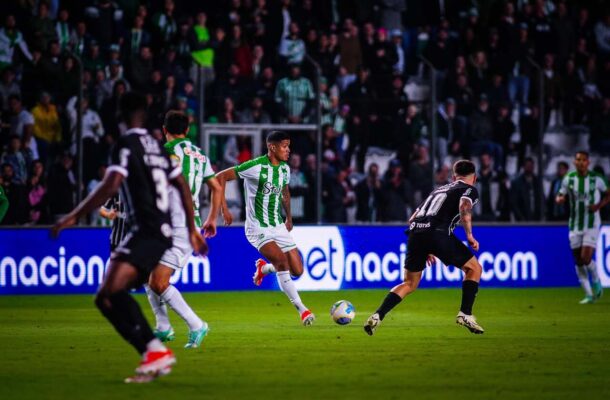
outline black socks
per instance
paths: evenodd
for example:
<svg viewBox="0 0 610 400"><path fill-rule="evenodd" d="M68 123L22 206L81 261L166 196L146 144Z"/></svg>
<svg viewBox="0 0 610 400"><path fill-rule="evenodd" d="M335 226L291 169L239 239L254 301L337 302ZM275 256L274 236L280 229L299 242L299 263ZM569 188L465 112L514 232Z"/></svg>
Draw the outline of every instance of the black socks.
<svg viewBox="0 0 610 400"><path fill-rule="evenodd" d="M108 295L97 295L95 303L102 313L110 322L121 336L133 346L142 355L145 351L148 343L155 338L155 337L138 304L126 291L121 291Z"/></svg>
<svg viewBox="0 0 610 400"><path fill-rule="evenodd" d="M394 292L389 292L385 299L376 312L379 314L380 320L384 319L386 314L402 301L402 298Z"/></svg>
<svg viewBox="0 0 610 400"><path fill-rule="evenodd" d="M462 283L462 300L460 309L464 314L468 315L472 315L472 310L476 295L478 291L479 283L471 280L464 280Z"/></svg>

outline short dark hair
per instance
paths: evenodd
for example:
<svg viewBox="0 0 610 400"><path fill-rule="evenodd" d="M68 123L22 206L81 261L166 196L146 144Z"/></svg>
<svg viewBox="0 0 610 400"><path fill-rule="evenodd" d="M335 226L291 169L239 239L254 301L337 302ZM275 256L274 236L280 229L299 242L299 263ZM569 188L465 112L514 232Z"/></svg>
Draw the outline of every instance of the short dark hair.
<svg viewBox="0 0 610 400"><path fill-rule="evenodd" d="M569 169L569 164L567 162L563 161L559 161L558 164L558 166L563 167L567 169Z"/></svg>
<svg viewBox="0 0 610 400"><path fill-rule="evenodd" d="M166 113L164 121L164 126L167 131L173 135L185 135L188 128L189 124L188 116L184 113L180 111L175 110L171 110Z"/></svg>
<svg viewBox="0 0 610 400"><path fill-rule="evenodd" d="M127 92L121 97L120 102L120 109L122 117L125 121L129 121L137 112L146 113L147 106L147 102L145 97L141 94L136 92Z"/></svg>
<svg viewBox="0 0 610 400"><path fill-rule="evenodd" d="M475 166L473 162L469 160L459 160L454 163L453 168L453 174L456 176L465 177L474 174L476 170Z"/></svg>
<svg viewBox="0 0 610 400"><path fill-rule="evenodd" d="M582 150L580 150L576 152L575 155L576 157L579 153L580 154L584 155L588 160L590 157L590 155L588 151Z"/></svg>
<svg viewBox="0 0 610 400"><path fill-rule="evenodd" d="M278 143L285 140L290 140L290 139L289 135L285 132L281 131L273 131L268 134L266 141L268 144L271 143Z"/></svg>

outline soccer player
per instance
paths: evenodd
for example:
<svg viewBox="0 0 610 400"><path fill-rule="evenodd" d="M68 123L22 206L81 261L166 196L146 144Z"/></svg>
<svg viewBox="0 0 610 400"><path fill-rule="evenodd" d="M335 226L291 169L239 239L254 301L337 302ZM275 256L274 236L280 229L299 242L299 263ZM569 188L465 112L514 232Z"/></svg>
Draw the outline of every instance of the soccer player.
<svg viewBox="0 0 610 400"><path fill-rule="evenodd" d="M110 248L112 253L116 249L125 236L126 232L125 221L125 214L123 204L120 200L119 194L117 193L107 200L101 208L100 207L99 213L102 217L112 221L112 228L110 238Z"/></svg>
<svg viewBox="0 0 610 400"><path fill-rule="evenodd" d="M468 160L459 160L453 166L453 182L438 188L432 192L421 206L417 208L409 220L409 234L405 264L406 272L404 282L392 288L376 312L369 317L364 327L367 334L373 335L388 312L401 302L403 298L416 290L419 284L426 265L431 264L436 256L446 265L455 266L463 270L465 274L462 284L462 298L460 310L456 319L457 324L464 326L473 333L481 334L485 331L476 321L472 311L482 272L482 268L477 259L467 247L453 233L456 223L461 222L469 245L475 251L479 251L479 244L472 233L472 209L478 200L478 192L474 186L476 179L474 164Z"/></svg>
<svg viewBox="0 0 610 400"><path fill-rule="evenodd" d="M156 321L155 336L164 342L174 340L175 334L169 320L166 303L187 323L189 329L188 340L185 348L198 348L208 331L208 324L196 315L176 287L170 284L170 279L174 271L180 271L186 265L193 250L189 241L189 234L185 220L186 216L180 201L180 195L176 189L170 188L169 205L173 230L172 239L173 243L172 248L166 251L161 258L159 267L152 272L148 283L145 287ZM216 221L220 207L222 189L216 178L208 159L199 148L186 138L189 128L188 116L178 111L169 111L165 117L163 131L167 141L164 147L181 168L182 174L189 186L193 204L194 224L199 229L204 228L204 237L213 237L216 233ZM207 183L212 195L212 202L206 222L202 224L199 207L199 195L203 182Z"/></svg>
<svg viewBox="0 0 610 400"><path fill-rule="evenodd" d="M172 246L168 191L169 182L178 189L186 214L190 240L192 247L204 253L207 249L205 240L195 227L192 202L188 187L179 168L173 166L169 156L160 144L141 127L145 124L147 103L144 97L135 93L125 93L121 99L120 108L128 129L118 141L112 155L112 165L108 168L104 179L92 193L72 211L61 219L52 229L52 235L57 236L62 229L74 225L80 217L99 207L120 188L121 198L125 200L125 209L129 231L124 239L111 255L110 264L95 299L95 304L123 338L133 346L143 357L134 377L128 378L126 382L149 382L158 376L168 374L176 360L171 350L167 349L159 339L155 337L138 304L129 293L130 289L140 286L157 266L162 254Z"/></svg>
<svg viewBox="0 0 610 400"><path fill-rule="evenodd" d="M573 163L577 170L567 174L564 178L555 201L560 204L564 203L567 194L570 198L569 237L570 244L576 265L576 271L580 284L585 292L585 296L579 304L590 304L601 297L603 292L595 262L592 258L596 247L601 221L599 210L610 202L610 192L606 181L604 177L589 169L590 162L588 152L580 151L575 154Z"/></svg>
<svg viewBox="0 0 610 400"><path fill-rule="evenodd" d="M224 193L226 182L240 178L244 179L246 210L245 234L248 240L270 263L260 259L256 261L256 271L253 278L255 285L260 285L265 275L275 273L279 286L299 312L303 326L313 325L316 316L303 304L290 275L298 277L303 273L302 261L296 245L290 233L293 227L290 205L290 194L289 189L290 169L287 163L290 153L290 138L285 132L273 131L267 137L267 154L222 171L217 176L223 190L221 211L226 225L232 224L232 216L226 204ZM280 212L280 204L284 209L287 218L283 221Z"/></svg>

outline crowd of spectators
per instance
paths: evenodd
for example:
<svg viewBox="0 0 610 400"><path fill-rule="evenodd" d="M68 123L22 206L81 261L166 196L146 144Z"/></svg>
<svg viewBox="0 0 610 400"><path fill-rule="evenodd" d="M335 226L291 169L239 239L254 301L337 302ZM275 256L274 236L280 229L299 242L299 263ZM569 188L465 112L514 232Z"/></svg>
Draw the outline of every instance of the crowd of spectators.
<svg viewBox="0 0 610 400"><path fill-rule="evenodd" d="M198 141L200 122L317 124L319 107L323 141L323 216L325 222L404 222L414 207L435 187L450 180L449 162L460 157L472 157L480 164L481 218L491 221L566 219L566 208L536 200L542 195L534 159L540 118L545 126L566 130L576 125L590 132L590 146L603 156L610 153L610 8L601 0L428 1L414 0L241 0L213 1L161 0L19 0L1 3L0 54L1 183L11 204L3 224L47 224L74 207L77 190L86 195L102 177L115 141L125 129L118 112L118 101L127 90L145 92L149 105L148 131L162 141L161 122L167 109L183 110L191 119L190 137ZM292 132L292 209L296 221L314 221L316 211L315 136L310 132ZM227 139L213 138L209 155L217 170L260 154L245 135ZM82 109L83 184L79 187L75 172L77 109ZM396 153L386 169L366 160L373 146ZM422 56L435 67L439 108L431 110L428 72ZM435 154L429 153L432 119L436 120L438 138ZM518 174L511 176L506 172L509 156L518 159ZM538 107L538 89L544 87L544 114ZM558 186L556 178L546 196L551 199ZM321 68L321 78L316 81L314 63ZM82 85L84 100L78 105L77 94ZM77 68L81 60L84 72L80 82ZM539 82L536 65L541 66L543 82ZM200 83L204 84L204 99L198 96ZM559 165L558 176L565 173L565 165ZM102 223L93 215L90 223ZM197 120L203 108L204 121Z"/></svg>

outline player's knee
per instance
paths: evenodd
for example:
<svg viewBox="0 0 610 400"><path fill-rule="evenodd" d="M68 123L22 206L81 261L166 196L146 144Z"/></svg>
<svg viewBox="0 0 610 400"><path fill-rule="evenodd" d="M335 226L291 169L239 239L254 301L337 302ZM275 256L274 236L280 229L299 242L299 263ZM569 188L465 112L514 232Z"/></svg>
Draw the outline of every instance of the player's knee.
<svg viewBox="0 0 610 400"><path fill-rule="evenodd" d="M592 257L590 257L584 256L586 257L582 257L580 266L586 266L590 264L592 260Z"/></svg>
<svg viewBox="0 0 610 400"><path fill-rule="evenodd" d="M108 295L105 291L101 290L96 294L94 301L95 304L97 308L103 312L103 311L111 308L111 303Z"/></svg>
<svg viewBox="0 0 610 400"><path fill-rule="evenodd" d="M279 257L277 260L273 261L273 264L277 272L278 271L288 271L289 269L289 264L287 259L284 255L283 257Z"/></svg>
<svg viewBox="0 0 610 400"><path fill-rule="evenodd" d="M149 287L158 295L160 295L166 291L169 286L169 282L166 281L166 280L151 276L151 278L149 282Z"/></svg>

